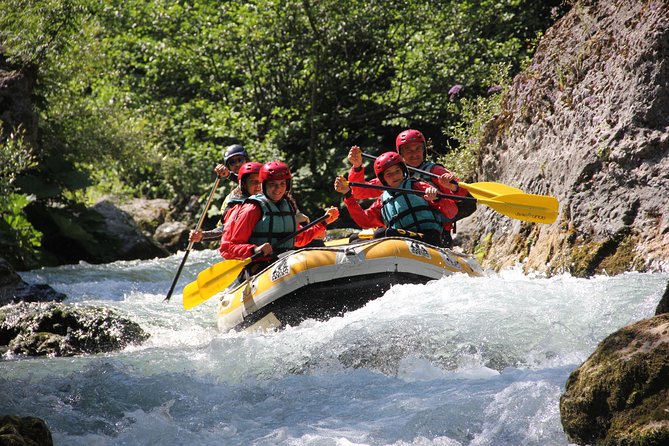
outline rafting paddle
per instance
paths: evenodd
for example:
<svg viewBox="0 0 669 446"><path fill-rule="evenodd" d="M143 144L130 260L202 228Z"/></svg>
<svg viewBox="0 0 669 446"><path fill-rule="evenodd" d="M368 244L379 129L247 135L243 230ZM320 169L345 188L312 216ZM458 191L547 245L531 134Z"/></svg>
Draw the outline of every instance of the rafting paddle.
<svg viewBox="0 0 669 446"><path fill-rule="evenodd" d="M183 304L185 309L190 309L204 302L217 293L229 286L239 275L246 266L254 260L264 255L261 250L250 257L243 260L232 259L219 262L200 272L196 280L185 286L183 293ZM295 237L299 234L328 218L330 214L328 213L304 226L297 231L280 240L275 244L279 245Z"/></svg>
<svg viewBox="0 0 669 446"><path fill-rule="evenodd" d="M165 301L169 301L172 295L183 268L194 243L195 242L190 241L188 245L183 258L179 267L169 290L164 300ZM201 229L202 224L211 204L214 194L219 184L221 177L217 176L216 180L209 195L202 213L199 219L195 230L198 231Z"/></svg>
<svg viewBox="0 0 669 446"><path fill-rule="evenodd" d="M465 188L473 197L485 199L494 197L499 195L520 194L525 192L517 188L500 183L492 182L479 182L470 184L462 182L457 182L458 186ZM437 179L440 175L431 172L406 165L407 168L411 171L427 175ZM371 160L375 160L377 157L362 152L362 156Z"/></svg>
<svg viewBox="0 0 669 446"><path fill-rule="evenodd" d="M438 193L438 198L446 198L459 201L474 201L488 206L505 215L520 220L548 224L552 223L556 220L558 213L558 202L556 198L550 196L521 193L508 194L495 196L494 199L477 198ZM394 192L408 193L424 196L424 192L415 190L363 183L353 182L347 182L349 186L367 188L372 188Z"/></svg>

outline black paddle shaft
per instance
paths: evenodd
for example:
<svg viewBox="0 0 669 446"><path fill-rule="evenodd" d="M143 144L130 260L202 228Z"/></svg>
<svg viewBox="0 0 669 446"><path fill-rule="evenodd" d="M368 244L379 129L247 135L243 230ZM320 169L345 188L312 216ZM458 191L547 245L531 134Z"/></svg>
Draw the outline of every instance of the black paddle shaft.
<svg viewBox="0 0 669 446"><path fill-rule="evenodd" d="M385 190L393 192L408 193L419 195L425 195L424 191L420 191L411 189L398 188L387 186L355 182L348 182L348 186L376 189ZM467 196L460 196L448 194L441 193L437 193L438 198L446 198L459 201L470 201L477 202L476 198Z"/></svg>
<svg viewBox="0 0 669 446"><path fill-rule="evenodd" d="M189 242L188 246L178 269L168 292L163 302L169 302L185 264L194 242ZM204 221L207 212L211 204L214 194L220 182L220 177L217 176L211 191L208 197L207 201L196 226L196 230L200 230Z"/></svg>
<svg viewBox="0 0 669 446"><path fill-rule="evenodd" d="M309 223L293 233L279 240L276 244L279 245L287 241L310 228L314 226L329 217L328 212L326 214ZM255 260L263 255L262 251L258 251L251 256L251 260Z"/></svg>
<svg viewBox="0 0 669 446"><path fill-rule="evenodd" d="M405 164L408 170L419 173L425 174L430 176L434 178L437 178L441 175L434 174L434 173L419 169L409 166ZM362 156L368 159L372 160L376 160L377 157L375 156L364 153L362 153Z"/></svg>

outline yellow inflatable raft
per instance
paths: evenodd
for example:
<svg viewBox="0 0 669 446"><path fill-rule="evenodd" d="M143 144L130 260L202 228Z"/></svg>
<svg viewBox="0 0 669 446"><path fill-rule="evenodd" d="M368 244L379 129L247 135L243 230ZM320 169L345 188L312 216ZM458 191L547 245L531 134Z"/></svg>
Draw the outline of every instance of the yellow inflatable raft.
<svg viewBox="0 0 669 446"><path fill-rule="evenodd" d="M222 293L218 307L218 326L220 330L251 328L279 328L288 324L295 325L308 318L323 319L362 307L367 301L382 296L393 284L410 283L423 283L457 273L479 276L483 273L480 265L471 257L446 249L439 248L411 239L393 237L334 247L316 248L306 248L288 253L259 273L237 286Z"/></svg>

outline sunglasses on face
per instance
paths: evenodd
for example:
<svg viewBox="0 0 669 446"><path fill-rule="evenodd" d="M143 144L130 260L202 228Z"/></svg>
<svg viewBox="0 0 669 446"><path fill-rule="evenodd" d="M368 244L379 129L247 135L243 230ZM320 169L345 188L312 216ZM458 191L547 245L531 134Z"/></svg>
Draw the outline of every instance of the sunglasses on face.
<svg viewBox="0 0 669 446"><path fill-rule="evenodd" d="M230 165L244 164L245 160L243 157L235 157L228 160L227 164Z"/></svg>

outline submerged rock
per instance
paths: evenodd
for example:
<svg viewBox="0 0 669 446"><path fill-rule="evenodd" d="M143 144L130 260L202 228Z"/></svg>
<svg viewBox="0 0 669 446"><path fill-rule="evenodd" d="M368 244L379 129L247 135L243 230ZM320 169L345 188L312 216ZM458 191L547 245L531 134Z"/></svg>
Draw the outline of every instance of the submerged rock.
<svg viewBox="0 0 669 446"><path fill-rule="evenodd" d="M0 445L5 445L9 446L14 445L19 446L23 445L38 446L49 446L53 445L52 435L46 424L42 419L34 417L21 417L5 415L0 416Z"/></svg>
<svg viewBox="0 0 669 446"><path fill-rule="evenodd" d="M65 300L66 295L56 291L48 285L44 284L29 284L22 280L9 263L4 259L0 257L0 306L23 301L30 302L59 301Z"/></svg>
<svg viewBox="0 0 669 446"><path fill-rule="evenodd" d="M105 308L84 307L55 303L21 303L14 305L9 305L0 309L0 348L15 354L38 356L48 355L55 356L71 356L79 354L91 354L121 350L131 344L138 344L148 339L149 335L137 324Z"/></svg>
<svg viewBox="0 0 669 446"><path fill-rule="evenodd" d="M565 392L560 399L560 412L563 427L570 440L578 444L615 445L634 445L657 446L669 444L669 314L663 314L624 327L602 341L590 358L571 374L567 382Z"/></svg>

